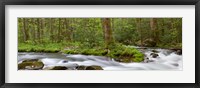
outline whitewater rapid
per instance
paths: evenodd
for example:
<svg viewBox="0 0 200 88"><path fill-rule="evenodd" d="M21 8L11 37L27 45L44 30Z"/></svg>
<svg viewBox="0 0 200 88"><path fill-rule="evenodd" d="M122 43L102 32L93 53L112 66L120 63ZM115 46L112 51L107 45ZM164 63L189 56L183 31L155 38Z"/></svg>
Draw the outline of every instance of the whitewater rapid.
<svg viewBox="0 0 200 88"><path fill-rule="evenodd" d="M100 66L105 70L182 70L182 55L178 55L174 52L170 50L162 49L145 49L141 51L145 54L146 58L144 62L135 63L137 62L128 63L124 63L115 61L114 59L102 56L85 55L81 55L79 54L73 55L57 53L18 53L18 63L22 63L20 62L26 59L39 59L45 64L44 68L52 66L60 66L73 67L82 65L87 66L96 65ZM154 58L151 56L152 50L154 50L158 51L158 57Z"/></svg>

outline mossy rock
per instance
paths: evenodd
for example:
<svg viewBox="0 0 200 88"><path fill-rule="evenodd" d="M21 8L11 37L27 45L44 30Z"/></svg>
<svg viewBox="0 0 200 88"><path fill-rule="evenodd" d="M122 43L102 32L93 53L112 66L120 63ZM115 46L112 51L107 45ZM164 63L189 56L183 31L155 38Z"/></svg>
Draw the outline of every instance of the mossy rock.
<svg viewBox="0 0 200 88"><path fill-rule="evenodd" d="M39 70L43 68L44 66L43 62L39 61L35 59L31 60L25 60L21 62L23 63L19 63L18 66L18 70L22 69L27 70Z"/></svg>
<svg viewBox="0 0 200 88"><path fill-rule="evenodd" d="M76 69L79 70L85 70L87 66L80 65L82 66L77 66Z"/></svg>
<svg viewBox="0 0 200 88"><path fill-rule="evenodd" d="M68 70L68 68L64 66L49 66L51 67L46 67L42 69L44 70Z"/></svg>
<svg viewBox="0 0 200 88"><path fill-rule="evenodd" d="M67 70L68 68L64 66L55 66L52 68L48 70Z"/></svg>
<svg viewBox="0 0 200 88"><path fill-rule="evenodd" d="M75 69L80 70L102 70L104 69L100 66L94 65L90 66L86 66L80 65L82 66L79 66Z"/></svg>
<svg viewBox="0 0 200 88"><path fill-rule="evenodd" d="M100 66L92 65L94 66L87 66L85 70L102 70L104 69Z"/></svg>
<svg viewBox="0 0 200 88"><path fill-rule="evenodd" d="M182 50L177 50L176 53L178 55L182 55Z"/></svg>
<svg viewBox="0 0 200 88"><path fill-rule="evenodd" d="M153 58L157 58L159 55L156 53L152 53L150 54Z"/></svg>

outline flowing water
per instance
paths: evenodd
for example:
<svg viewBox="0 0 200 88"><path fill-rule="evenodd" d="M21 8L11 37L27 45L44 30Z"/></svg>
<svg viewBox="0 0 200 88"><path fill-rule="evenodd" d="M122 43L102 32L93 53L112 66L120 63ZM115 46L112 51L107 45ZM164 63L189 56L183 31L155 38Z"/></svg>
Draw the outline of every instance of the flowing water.
<svg viewBox="0 0 200 88"><path fill-rule="evenodd" d="M27 53L19 52L18 55L18 63L21 63L23 60L28 59L40 59L45 65L43 68L54 66L58 66L75 67L79 65L89 66L93 65L97 65L102 67L105 70L182 70L182 55L178 55L174 52L170 50L164 49L140 49L141 53L142 51L148 59L145 59L144 62L136 63L137 62L127 63L118 62L111 58L100 56L86 55L82 55L76 54L78 55L73 55L57 53L37 53L31 52L33 53ZM157 53L159 56L155 58L152 58L151 54L152 52L152 50L155 50L159 52Z"/></svg>

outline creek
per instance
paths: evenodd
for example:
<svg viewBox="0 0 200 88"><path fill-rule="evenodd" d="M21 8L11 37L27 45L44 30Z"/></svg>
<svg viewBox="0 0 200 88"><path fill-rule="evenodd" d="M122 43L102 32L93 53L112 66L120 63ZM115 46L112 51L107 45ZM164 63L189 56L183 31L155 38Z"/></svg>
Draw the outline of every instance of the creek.
<svg viewBox="0 0 200 88"><path fill-rule="evenodd" d="M38 59L44 63L44 68L55 66L65 66L74 70L75 67L80 65L87 66L95 65L100 66L105 70L182 70L182 55L177 55L174 51L166 49L154 49L149 48L145 49L138 49L146 55L145 60L142 62L137 63L137 62L126 63L120 62L115 61L114 59L102 56L85 55L81 55L79 54L73 55L58 53L45 53L27 52L19 52L18 55L18 63L20 63L24 60L31 59ZM154 50L158 56L153 58L151 53L155 53Z"/></svg>

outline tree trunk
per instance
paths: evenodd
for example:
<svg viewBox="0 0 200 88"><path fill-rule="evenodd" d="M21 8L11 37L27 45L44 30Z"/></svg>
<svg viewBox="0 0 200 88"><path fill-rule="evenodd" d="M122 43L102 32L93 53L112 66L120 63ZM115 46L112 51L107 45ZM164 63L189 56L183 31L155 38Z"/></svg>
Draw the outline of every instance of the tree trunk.
<svg viewBox="0 0 200 88"><path fill-rule="evenodd" d="M112 33L111 25L110 18L104 18L102 19L103 23L104 36L106 48L108 48L109 45L113 42Z"/></svg>
<svg viewBox="0 0 200 88"><path fill-rule="evenodd" d="M57 42L60 42L61 40L60 35L61 37L60 33L61 35L61 18L58 18L59 23L58 21L59 25L58 23L58 32L57 36L58 36Z"/></svg>
<svg viewBox="0 0 200 88"><path fill-rule="evenodd" d="M53 32L54 28L54 18L50 18L50 38L51 42L54 42L54 30Z"/></svg>
<svg viewBox="0 0 200 88"><path fill-rule="evenodd" d="M161 33L162 35L163 37L165 32L164 27L164 21L165 23L164 19L160 19L163 21L161 21L161 25L162 33Z"/></svg>
<svg viewBox="0 0 200 88"><path fill-rule="evenodd" d="M69 22L70 24L69 19L65 18L64 23L65 25L65 29L66 33L65 31L66 35L65 38L66 36L65 40L67 41L71 41L71 36L70 38L71 34L69 28Z"/></svg>
<svg viewBox="0 0 200 88"><path fill-rule="evenodd" d="M23 29L24 37L24 41L27 41L29 39L29 35L28 32L29 34L28 30L27 25L28 27L28 22L27 18L23 18Z"/></svg>
<svg viewBox="0 0 200 88"><path fill-rule="evenodd" d="M37 39L40 44L40 18L37 18Z"/></svg>
<svg viewBox="0 0 200 88"><path fill-rule="evenodd" d="M41 38L41 42L43 42L44 36L45 24L45 19L44 18L40 18L41 20L41 35L40 33Z"/></svg>
<svg viewBox="0 0 200 88"><path fill-rule="evenodd" d="M35 44L35 27L34 18L31 18L31 28L32 32L31 33L32 40Z"/></svg>
<svg viewBox="0 0 200 88"><path fill-rule="evenodd" d="M142 38L143 34L142 32L143 32L141 28L141 18L136 18L137 24L137 30L140 31L140 38L141 46L143 46L143 36Z"/></svg>
<svg viewBox="0 0 200 88"><path fill-rule="evenodd" d="M159 40L159 33L157 29L157 19L155 18L151 18L150 21L150 25L152 32L151 36L152 36L153 41L155 41L157 43Z"/></svg>

